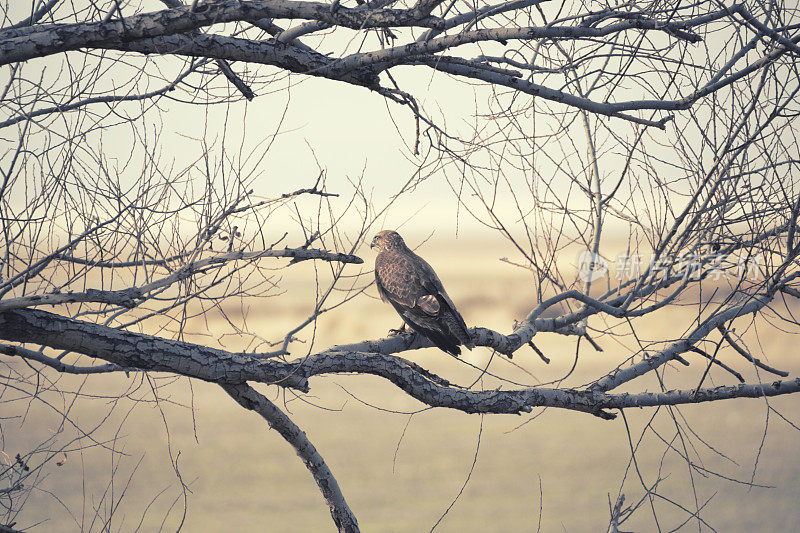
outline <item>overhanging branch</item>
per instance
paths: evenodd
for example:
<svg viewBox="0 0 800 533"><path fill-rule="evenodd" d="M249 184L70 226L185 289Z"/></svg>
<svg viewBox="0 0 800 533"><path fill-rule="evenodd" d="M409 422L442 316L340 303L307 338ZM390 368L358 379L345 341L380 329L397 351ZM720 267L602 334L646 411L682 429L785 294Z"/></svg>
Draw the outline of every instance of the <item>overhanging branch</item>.
<svg viewBox="0 0 800 533"><path fill-rule="evenodd" d="M442 27L443 20L433 17L422 17L414 10L392 9L375 10L343 7L332 11L329 4L318 2L302 2L291 0L265 0L251 1L229 0L207 0L193 10L189 5L160 11L129 16L123 19L105 22L84 22L69 24L54 24L23 27L0 32L0 65L8 64L82 48L113 48L112 44L128 43L138 40L181 34L216 24L240 21L258 21L266 18L315 20L356 30L379 27L415 26L430 28Z"/></svg>
<svg viewBox="0 0 800 533"><path fill-rule="evenodd" d="M608 409L705 402L733 398L771 396L800 392L800 379L764 384L746 384L730 387L658 393L612 394L598 387L583 390L536 387L508 390L473 391L455 387L431 378L396 356L337 349L312 355L295 362L259 359L184 342L158 338L75 320L38 310L24 309L0 313L0 338L11 341L36 343L57 349L68 350L100 358L126 368L163 371L227 385L255 381L309 391L309 378L334 373L363 373L381 377L393 383L411 396L429 406L450 408L470 413L517 414L530 411L535 407L555 407L586 412L604 418L614 418ZM635 365L637 371L643 366Z"/></svg>

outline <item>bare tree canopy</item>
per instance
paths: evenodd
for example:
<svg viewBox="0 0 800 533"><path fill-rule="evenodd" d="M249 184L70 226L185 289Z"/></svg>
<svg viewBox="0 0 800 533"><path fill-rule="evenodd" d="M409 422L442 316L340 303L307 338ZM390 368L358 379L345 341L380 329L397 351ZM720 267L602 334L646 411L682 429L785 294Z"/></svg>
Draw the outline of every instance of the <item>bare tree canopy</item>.
<svg viewBox="0 0 800 533"><path fill-rule="evenodd" d="M762 337L790 346L798 329L800 154L796 122L800 109L800 10L790 2L623 2L615 4L521 0L495 3L371 0L312 2L293 0L4 0L0 25L0 224L0 403L0 531L36 530L25 505L67 454L97 447L119 461L126 454L103 435L105 421L129 402L170 403L167 387L176 380L212 383L225 398L258 415L291 445L312 475L339 531L359 531L358 520L329 464L296 422L286 398L314 402L315 384L339 374L374 375L422 407L480 414L481 424L469 481L478 458L485 414L515 414L524 426L550 407L550 417L574 411L588 420L623 418L630 459L617 495L609 496L608 531L624 530L631 522L651 529L712 528L714 520L695 484L695 475L755 487L757 455L751 480L732 479L704 467L698 449L707 445L682 414L680 406L754 397L796 430L796 422L773 407L772 398L800 392L796 366L772 363ZM374 234L408 221L450 237L470 227L506 247L501 267L521 272L527 280L500 301L507 312L514 296L524 298L524 308L505 329L490 322L487 305L474 305L464 345L477 347L464 362L471 384L422 366L417 350L434 344L410 333L385 337L376 328L340 344L319 342L318 324L347 315L376 293L368 245ZM346 141L379 103L386 107L379 138L349 146L364 161L379 160L378 146L396 146L402 155L384 162L392 176L357 168L336 176L307 140L292 135L290 104L311 109L300 84L326 106L335 109L334 87L354 94L353 119L324 135ZM690 476L679 502L661 473L648 482L638 469L639 443L650 433L682 461ZM139 526L114 522L117 502L109 489L78 529L148 528L143 510ZM180 488L178 530L191 510L189 490L170 447L170 461ZM108 398L107 418L92 421L81 415L81 400ZM480 273L469 284L475 300L487 300L494 274ZM8 434L29 431L38 441L27 449L7 449ZM648 408L638 441L625 413ZM35 425L40 407L57 416L45 432ZM273 308L281 297L292 300L297 316ZM252 309L267 309L269 329L255 322ZM674 523L663 524L661 505L679 511ZM599 367L584 360L601 351L608 356ZM566 366L549 375L546 364L557 359ZM311 112L303 118L314 128L323 121ZM453 216L434 215L445 204Z"/></svg>

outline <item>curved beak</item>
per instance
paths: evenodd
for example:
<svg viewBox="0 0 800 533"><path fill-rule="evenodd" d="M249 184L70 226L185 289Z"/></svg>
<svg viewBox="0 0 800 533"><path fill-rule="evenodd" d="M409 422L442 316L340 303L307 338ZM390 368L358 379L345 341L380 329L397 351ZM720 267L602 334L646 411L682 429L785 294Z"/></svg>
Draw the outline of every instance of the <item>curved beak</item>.
<svg viewBox="0 0 800 533"><path fill-rule="evenodd" d="M375 243L373 242L371 242L370 247L371 249L375 247Z"/></svg>

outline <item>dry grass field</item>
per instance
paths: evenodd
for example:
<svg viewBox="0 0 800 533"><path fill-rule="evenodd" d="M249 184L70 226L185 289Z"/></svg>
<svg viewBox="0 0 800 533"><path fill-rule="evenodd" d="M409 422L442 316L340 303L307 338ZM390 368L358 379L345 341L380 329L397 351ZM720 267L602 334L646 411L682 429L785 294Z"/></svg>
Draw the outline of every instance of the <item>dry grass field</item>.
<svg viewBox="0 0 800 533"><path fill-rule="evenodd" d="M682 407L674 414L694 431L676 440L674 425L664 408L639 443L635 466L628 468L631 455L626 422L635 446L654 409L628 412L626 420L603 421L586 414L551 409L525 416L478 416L443 410L428 410L389 383L374 377L344 375L313 379L310 395L298 397L260 386L289 411L327 461L365 532L429 532L460 492L475 461L468 484L435 531L605 531L609 516L608 503L622 489L630 504L643 496L641 478L651 486L660 476L659 492L692 511L702 506L701 517L718 531L795 531L800 520L800 433L768 408L765 400L737 400ZM80 434L68 423L59 434L60 410L85 429L103 424L94 437L75 440L60 467L52 460L18 520L19 527L42 522L29 531L174 531L181 522L187 532L300 532L333 530L327 507L313 481L290 447L258 417L241 409L215 385L162 376L90 376L81 387L82 396L60 395L47 389L75 390L85 379L45 372L57 384L42 383L41 402L7 403L2 416L2 450L6 458L55 434L61 440ZM458 241L450 248L422 251L437 270L468 323L506 331L536 303L526 272L497 261L502 251L490 249L475 259L464 242ZM314 348L381 337L399 322L391 307L377 300L373 289L319 321ZM283 276L287 295L245 310L250 327L273 339L308 315L313 300L295 297L308 292L312 266L303 264ZM528 385L566 375L575 358L575 338L541 334L535 342L553 361L547 366L527 347L519 351L512 364L494 356L489 371ZM576 369L565 384L580 385L611 369L630 354L635 341L619 327L620 337L598 337L603 353L582 344ZM800 373L796 336L758 330L762 358L796 376ZM690 517L665 500L655 499L656 523L649 502L622 529L629 531L671 531ZM637 332L642 338L666 340L677 337L691 322L697 307L674 307L645 322ZM452 381L465 385L479 379L479 371L432 348L406 356ZM670 386L694 386L705 366L698 358L690 366L666 370ZM769 405L797 424L800 397L770 399ZM206 333L212 340L230 331L223 319L209 316ZM486 364L490 352L478 348L464 359L479 367ZM650 378L639 378L625 390L657 390L658 384ZM711 384L733 384L732 376L711 371ZM754 375L743 359L726 359L747 376ZM697 468L692 473L677 451L686 448ZM498 381L486 375L475 387L497 387ZM754 474L754 483L772 488L751 487L722 477L749 482ZM187 488L185 517L184 498L173 464ZM226 335L222 340L232 347L236 340ZM11 368L30 372L14 361ZM124 389L129 397L113 399ZM699 530L694 520L685 529ZM153 387L161 401L153 402Z"/></svg>

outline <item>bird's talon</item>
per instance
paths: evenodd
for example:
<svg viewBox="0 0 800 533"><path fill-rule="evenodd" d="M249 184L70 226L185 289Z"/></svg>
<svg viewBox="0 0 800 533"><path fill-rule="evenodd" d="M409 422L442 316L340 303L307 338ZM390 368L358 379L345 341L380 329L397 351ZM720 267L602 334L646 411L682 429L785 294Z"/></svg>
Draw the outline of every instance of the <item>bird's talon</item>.
<svg viewBox="0 0 800 533"><path fill-rule="evenodd" d="M396 329L391 329L389 330L388 335L391 337L397 336L403 334L407 332L406 326L404 323L402 326Z"/></svg>

